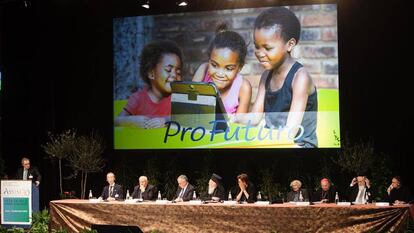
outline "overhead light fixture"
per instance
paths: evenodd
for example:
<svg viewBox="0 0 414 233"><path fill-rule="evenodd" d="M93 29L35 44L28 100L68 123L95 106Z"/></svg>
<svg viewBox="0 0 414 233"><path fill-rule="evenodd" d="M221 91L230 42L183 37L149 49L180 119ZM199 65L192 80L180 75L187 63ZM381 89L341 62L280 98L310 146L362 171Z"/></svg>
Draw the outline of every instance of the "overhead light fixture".
<svg viewBox="0 0 414 233"><path fill-rule="evenodd" d="M23 0L23 4L25 8L29 8L31 5L31 1L29 0Z"/></svg>
<svg viewBox="0 0 414 233"><path fill-rule="evenodd" d="M150 8L150 4L149 0L148 0L144 2L141 6L144 8L149 9Z"/></svg>
<svg viewBox="0 0 414 233"><path fill-rule="evenodd" d="M176 3L178 4L177 5L181 7L184 7L188 5L188 1L180 1Z"/></svg>

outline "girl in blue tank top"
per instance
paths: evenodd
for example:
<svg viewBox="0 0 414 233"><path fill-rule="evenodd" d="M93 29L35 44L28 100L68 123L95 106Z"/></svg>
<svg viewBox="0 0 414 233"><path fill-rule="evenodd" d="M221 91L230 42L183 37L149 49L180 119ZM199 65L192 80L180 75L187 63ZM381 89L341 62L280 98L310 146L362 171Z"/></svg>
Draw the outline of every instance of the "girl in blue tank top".
<svg viewBox="0 0 414 233"><path fill-rule="evenodd" d="M251 113L257 113L254 118L250 119L252 124L259 124L264 114L265 114L266 127L278 129L285 127L292 130L289 131L293 136L295 143L302 147L317 147L316 125L317 119L317 90L309 74L301 64L297 62L292 58L291 53L299 40L301 27L298 19L289 9L282 7L275 7L263 11L255 20L254 32L255 54L260 63L267 70L262 74L259 86L257 96L252 108Z"/></svg>

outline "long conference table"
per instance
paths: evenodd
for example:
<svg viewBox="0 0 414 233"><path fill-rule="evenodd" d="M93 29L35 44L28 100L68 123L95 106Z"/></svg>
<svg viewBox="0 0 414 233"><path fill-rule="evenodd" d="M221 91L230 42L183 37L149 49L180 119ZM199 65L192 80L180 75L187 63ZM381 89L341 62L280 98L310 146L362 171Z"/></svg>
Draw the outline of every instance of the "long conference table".
<svg viewBox="0 0 414 233"><path fill-rule="evenodd" d="M400 232L405 226L406 222L410 217L410 212L414 218L414 205L384 206L378 206L373 204L363 205L342 206L334 204L320 204L305 206L299 206L291 203L277 204L234 204L212 203L207 204L193 203L168 203L146 202L139 203L113 202L106 202L92 203L87 200L68 199L50 201L50 212L51 216L50 227L56 230L64 228L71 232L78 232L86 228L90 228L92 224L137 226L144 232L231 232L342 232Z"/></svg>

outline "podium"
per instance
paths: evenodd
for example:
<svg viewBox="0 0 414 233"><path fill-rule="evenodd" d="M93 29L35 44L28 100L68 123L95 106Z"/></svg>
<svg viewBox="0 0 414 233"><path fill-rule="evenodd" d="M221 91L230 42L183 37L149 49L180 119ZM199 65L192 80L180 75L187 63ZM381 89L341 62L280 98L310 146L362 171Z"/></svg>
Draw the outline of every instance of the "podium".
<svg viewBox="0 0 414 233"><path fill-rule="evenodd" d="M1 180L1 224L6 226L29 227L32 223L32 212L39 212L39 188L33 184L31 180Z"/></svg>

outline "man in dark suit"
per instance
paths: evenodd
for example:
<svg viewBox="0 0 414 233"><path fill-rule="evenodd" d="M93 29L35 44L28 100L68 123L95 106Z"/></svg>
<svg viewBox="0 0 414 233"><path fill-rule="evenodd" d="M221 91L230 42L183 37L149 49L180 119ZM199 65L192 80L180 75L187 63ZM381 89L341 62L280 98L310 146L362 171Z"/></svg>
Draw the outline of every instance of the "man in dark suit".
<svg viewBox="0 0 414 233"><path fill-rule="evenodd" d="M115 183L115 177L114 173L110 172L107 175L107 179L108 185L104 187L101 195L100 198L104 200L112 201L117 200L121 200L124 198L123 193L122 186Z"/></svg>
<svg viewBox="0 0 414 233"><path fill-rule="evenodd" d="M336 192L335 191L331 186L330 180L327 178L322 178L320 182L321 188L316 191L312 196L312 201L315 202L330 203L334 203L335 201L335 196Z"/></svg>
<svg viewBox="0 0 414 233"><path fill-rule="evenodd" d="M410 190L406 187L402 185L402 178L399 176L395 176L392 178L392 182L391 184L387 190L388 195L388 199L391 204L404 204L413 202L414 198L411 194Z"/></svg>
<svg viewBox="0 0 414 233"><path fill-rule="evenodd" d="M146 176L143 176L139 177L139 185L135 186L132 195L133 198L145 200L156 200L157 196L157 189L155 186L148 184L148 179Z"/></svg>
<svg viewBox="0 0 414 233"><path fill-rule="evenodd" d="M175 202L180 202L192 200L193 194L195 190L195 189L192 185L188 183L188 179L187 176L183 175L180 175L177 179L178 185L177 192L176 190L176 195L174 199Z"/></svg>
<svg viewBox="0 0 414 233"><path fill-rule="evenodd" d="M41 176L39 172L35 167L31 167L29 158L24 157L21 161L22 167L18 169L15 178L21 180L31 180L32 182L32 208L33 212L38 212L40 208L39 207L39 191L40 193L39 187L41 180Z"/></svg>
<svg viewBox="0 0 414 233"><path fill-rule="evenodd" d="M16 175L16 179L23 180L30 180L37 186L39 186L41 181L41 176L39 172L35 167L31 167L30 162L31 161L27 158L22 158L21 162L22 166L22 167L18 169Z"/></svg>
<svg viewBox="0 0 414 233"><path fill-rule="evenodd" d="M206 194L201 198L206 201L212 200L215 201L225 200L225 190L221 183L222 183L222 177L214 173L213 173L209 181L208 185L208 189L207 194Z"/></svg>
<svg viewBox="0 0 414 233"><path fill-rule="evenodd" d="M369 202L371 202L373 198L371 191L370 181L367 179L365 175L360 175L359 175L352 180L349 188L349 193L348 198L349 196L349 201L352 202L363 204Z"/></svg>

